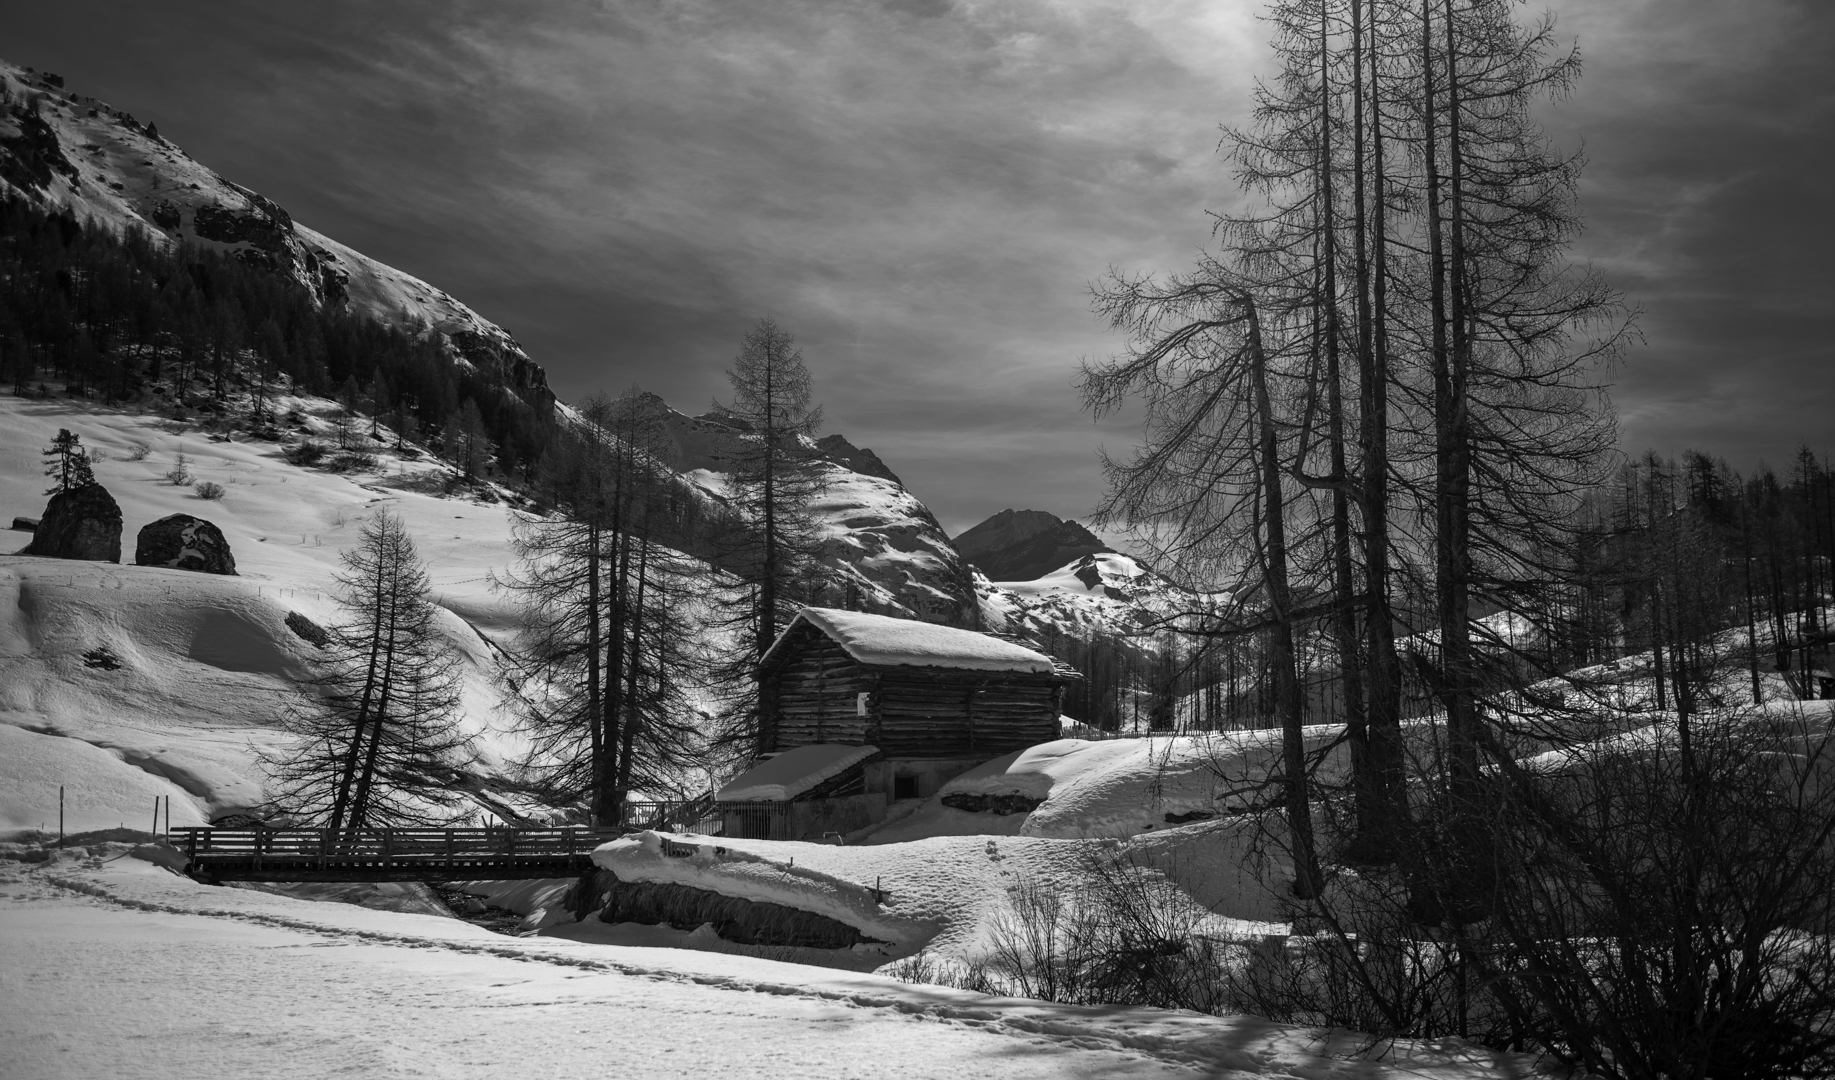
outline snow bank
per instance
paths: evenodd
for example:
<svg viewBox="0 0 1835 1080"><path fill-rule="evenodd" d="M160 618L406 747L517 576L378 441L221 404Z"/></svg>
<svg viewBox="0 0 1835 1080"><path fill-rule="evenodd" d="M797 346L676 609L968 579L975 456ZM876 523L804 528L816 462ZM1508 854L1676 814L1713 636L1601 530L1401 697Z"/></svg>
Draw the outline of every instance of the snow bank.
<svg viewBox="0 0 1835 1080"><path fill-rule="evenodd" d="M929 923L898 916L882 908L876 888L808 866L796 867L794 852L780 861L697 836L671 837L648 831L603 845L593 852L593 861L625 881L644 881L684 885L739 899L776 904L827 916L880 940L917 945L928 938ZM781 845L792 848L816 845Z"/></svg>
<svg viewBox="0 0 1835 1080"><path fill-rule="evenodd" d="M1206 733L1188 736L1091 741L1063 738L992 760L949 781L939 790L939 799L952 795L1013 796L1042 801L1026 818L1019 835L1049 837L1126 837L1198 819L1240 811L1266 800L1263 785L1280 758L1280 732L1273 730ZM1314 749L1329 742L1343 730L1334 724L1307 728L1307 744Z"/></svg>
<svg viewBox="0 0 1835 1080"><path fill-rule="evenodd" d="M967 670L1042 673L1050 673L1054 666L1048 657L1019 645L976 632L903 619L842 610L808 607L792 622L808 622L837 642L857 662L880 666L932 666Z"/></svg>
<svg viewBox="0 0 1835 1080"><path fill-rule="evenodd" d="M768 801L788 801L880 752L876 747L839 744L810 744L783 752L740 775L719 790L715 798L722 802Z"/></svg>
<svg viewBox="0 0 1835 1080"><path fill-rule="evenodd" d="M1011 909L1011 889L1024 882L1069 895L1089 884L1089 859L1125 857L1129 849L1113 840L1067 840L1032 837L938 836L907 843L858 847L643 833L601 846L593 855L594 862L625 880L685 885L729 897L775 904L821 915L853 927L868 937L894 945L890 959L923 949L936 956L973 960L988 955L990 926ZM1220 918L1192 900L1192 918L1210 923L1220 936L1247 938L1285 929L1269 919L1275 905L1247 897L1222 908ZM1194 857L1154 853L1155 866L1191 863L1195 874L1209 871L1223 889L1224 875ZM1247 834L1230 834L1229 844L1246 843ZM1238 849L1233 847L1218 859L1227 859Z"/></svg>

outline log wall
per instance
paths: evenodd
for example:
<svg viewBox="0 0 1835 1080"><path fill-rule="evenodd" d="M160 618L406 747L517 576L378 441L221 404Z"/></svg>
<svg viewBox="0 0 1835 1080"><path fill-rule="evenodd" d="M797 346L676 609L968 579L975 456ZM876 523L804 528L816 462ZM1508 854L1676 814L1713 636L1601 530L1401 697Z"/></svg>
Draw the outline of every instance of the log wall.
<svg viewBox="0 0 1835 1080"><path fill-rule="evenodd" d="M877 745L891 757L991 757L1057 738L1057 682L1047 677L949 672L927 673L888 672L882 675L879 699Z"/></svg>
<svg viewBox="0 0 1835 1080"><path fill-rule="evenodd" d="M812 635L812 639L772 676L766 688L775 722L774 751L816 743L867 744L872 710L869 704L869 717L857 716L857 694L874 690L875 679L837 645L822 635Z"/></svg>
<svg viewBox="0 0 1835 1080"><path fill-rule="evenodd" d="M761 703L766 715L769 752L817 743L867 744L879 747L889 758L988 758L1057 738L1063 681L1054 675L965 671L940 668L867 667L853 660L840 646L813 628L805 628L802 639L793 643L788 659L766 677L761 687ZM866 716L858 715L858 694L868 693Z"/></svg>

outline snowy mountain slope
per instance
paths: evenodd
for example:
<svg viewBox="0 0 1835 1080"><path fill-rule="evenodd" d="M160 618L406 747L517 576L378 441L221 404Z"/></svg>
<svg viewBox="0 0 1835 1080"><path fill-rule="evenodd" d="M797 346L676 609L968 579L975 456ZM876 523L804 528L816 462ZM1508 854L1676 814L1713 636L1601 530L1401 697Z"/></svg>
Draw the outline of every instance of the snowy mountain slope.
<svg viewBox="0 0 1835 1080"><path fill-rule="evenodd" d="M172 795L173 824L195 823L255 804L261 779L254 751L276 739L276 720L299 695L312 647L286 625L292 611L323 625L339 618L330 592L340 549L354 545L363 522L385 506L401 517L430 566L445 635L461 656L464 670L463 722L479 738L485 775L519 746L498 716L500 650L482 634L511 635L517 619L507 599L490 591L488 574L510 563L510 518L504 507L420 492L443 466L381 454L377 472L342 475L290 465L274 443L216 442L151 415L0 396L0 520L38 516L46 502L38 451L63 427L106 456L94 470L123 510L123 562L131 565L136 531L152 520L184 511L219 525L238 563L239 576L14 555L31 538L28 532L0 532L0 742L0 830L55 822L57 785L68 785L72 828L133 823L155 795ZM223 484L224 498L210 502L162 478L182 452L197 480ZM149 446L144 460L131 460L140 442Z"/></svg>
<svg viewBox="0 0 1835 1080"><path fill-rule="evenodd" d="M63 88L61 79L0 61L0 189L45 209L68 211L79 219L121 231L136 227L159 243L185 241L228 252L297 281L321 304L342 307L406 329L440 332L454 362L487 371L539 409L553 402L544 374L508 333L438 288L377 261L296 222L275 202L221 177L121 109Z"/></svg>
<svg viewBox="0 0 1835 1080"><path fill-rule="evenodd" d="M871 450L856 447L837 434L809 443L810 452L822 458L826 488L809 507L822 536L821 561L830 568L831 603L845 604L851 596L861 610L971 628L977 626L979 612L969 568L930 510L910 492ZM736 441L749 437L745 431L715 413L691 417L671 409L665 421L675 466L709 499L723 503L732 496L724 475Z"/></svg>
<svg viewBox="0 0 1835 1080"><path fill-rule="evenodd" d="M953 538L958 550L979 570L993 580L1031 580L1052 572L1087 555L1114 551L1077 522L1064 520L1043 511L1006 509Z"/></svg>
<svg viewBox="0 0 1835 1080"><path fill-rule="evenodd" d="M1087 637L1093 633L1125 634L1149 627L1179 613L1200 610L1206 598L1159 575L1133 557L1112 550L1082 556L1038 578L1025 581L990 582L978 575L975 586L985 626L992 631L1024 635L1044 643L1062 637Z"/></svg>

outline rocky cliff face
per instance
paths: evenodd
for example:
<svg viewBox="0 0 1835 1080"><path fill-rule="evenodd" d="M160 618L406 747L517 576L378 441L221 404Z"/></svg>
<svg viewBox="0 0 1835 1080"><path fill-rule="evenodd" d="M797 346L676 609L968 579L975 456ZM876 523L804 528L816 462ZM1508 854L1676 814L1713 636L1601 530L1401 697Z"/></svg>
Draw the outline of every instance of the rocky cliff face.
<svg viewBox="0 0 1835 1080"><path fill-rule="evenodd" d="M1114 551L1077 522L1064 520L1044 511L1006 509L955 537L955 544L964 557L992 581L1030 581L1043 577L1082 557Z"/></svg>
<svg viewBox="0 0 1835 1080"><path fill-rule="evenodd" d="M0 190L49 210L66 211L84 221L123 231L136 227L158 243L188 242L222 250L298 282L318 304L339 307L414 331L439 334L453 362L486 371L541 411L554 402L543 371L508 333L436 287L368 257L294 221L289 213L271 200L220 177L123 110L66 89L58 76L0 62Z"/></svg>

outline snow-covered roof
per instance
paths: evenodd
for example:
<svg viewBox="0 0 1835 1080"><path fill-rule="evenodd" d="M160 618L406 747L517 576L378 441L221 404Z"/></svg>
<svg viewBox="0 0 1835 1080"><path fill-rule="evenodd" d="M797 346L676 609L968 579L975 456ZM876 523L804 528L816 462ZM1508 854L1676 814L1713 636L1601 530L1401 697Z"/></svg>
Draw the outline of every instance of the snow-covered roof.
<svg viewBox="0 0 1835 1080"><path fill-rule="evenodd" d="M809 624L840 645L855 661L866 665L938 667L967 670L1047 674L1054 672L1053 660L1037 651L987 634L917 621L836 609L805 607L761 659L761 666L772 664L800 624Z"/></svg>
<svg viewBox="0 0 1835 1080"><path fill-rule="evenodd" d="M735 778L717 792L714 799L719 802L788 801L880 752L876 747L823 743L800 746L776 755Z"/></svg>

